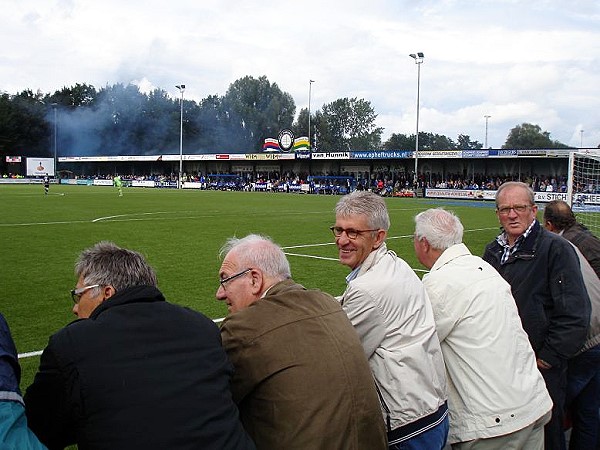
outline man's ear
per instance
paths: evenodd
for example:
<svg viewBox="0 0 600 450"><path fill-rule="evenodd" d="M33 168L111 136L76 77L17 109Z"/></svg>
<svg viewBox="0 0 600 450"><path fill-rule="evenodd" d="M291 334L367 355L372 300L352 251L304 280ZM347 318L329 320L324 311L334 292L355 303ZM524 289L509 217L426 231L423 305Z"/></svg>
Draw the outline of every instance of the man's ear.
<svg viewBox="0 0 600 450"><path fill-rule="evenodd" d="M426 254L427 253L428 253L431 248L431 246L427 239L428 238L422 237L419 241L420 244L423 248Z"/></svg>
<svg viewBox="0 0 600 450"><path fill-rule="evenodd" d="M253 295L261 295L263 290L264 277L261 271L256 269L251 269L251 291Z"/></svg>
<svg viewBox="0 0 600 450"><path fill-rule="evenodd" d="M109 286L104 286L102 291L103 295L103 301L106 300L116 294L116 291L112 285L107 285Z"/></svg>
<svg viewBox="0 0 600 450"><path fill-rule="evenodd" d="M378 249L382 244L385 240L387 236L387 231L382 229L378 229L376 236L376 239L373 245L373 249Z"/></svg>

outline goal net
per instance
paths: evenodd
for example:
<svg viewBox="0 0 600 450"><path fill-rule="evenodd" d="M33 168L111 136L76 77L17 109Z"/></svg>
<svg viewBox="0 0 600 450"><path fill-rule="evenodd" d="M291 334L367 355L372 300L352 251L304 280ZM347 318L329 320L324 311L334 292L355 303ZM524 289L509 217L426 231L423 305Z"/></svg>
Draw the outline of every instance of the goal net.
<svg viewBox="0 0 600 450"><path fill-rule="evenodd" d="M569 161L568 188L568 201L579 222L587 226L595 235L600 237L600 150L588 150L584 152L570 152Z"/></svg>

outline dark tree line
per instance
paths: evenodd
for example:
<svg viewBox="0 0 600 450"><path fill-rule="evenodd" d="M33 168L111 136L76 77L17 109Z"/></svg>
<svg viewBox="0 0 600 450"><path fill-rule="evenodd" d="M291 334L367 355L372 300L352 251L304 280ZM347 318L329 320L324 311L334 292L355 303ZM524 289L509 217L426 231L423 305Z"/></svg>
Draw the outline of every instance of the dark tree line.
<svg viewBox="0 0 600 450"><path fill-rule="evenodd" d="M175 154L179 152L180 97L170 97L166 91L158 89L146 94L133 85L116 84L98 89L91 85L78 83L49 94L27 90L14 95L0 93L0 170L5 162L4 156L52 156L54 151L54 133L55 129L58 156L109 155L148 155ZM233 82L224 95L210 95L199 102L183 99L183 151L187 154L210 153L252 153L260 151L265 138L276 138L281 130L289 128L298 136L308 136L308 109L301 109L296 119L296 106L293 98L264 76L257 78L247 76ZM385 142L380 141L384 129L376 126L377 115L368 100L342 97L311 112L311 141L313 150L326 151L370 150L381 149L414 150L416 135L394 134ZM565 144L550 139L550 134L536 125L522 123L511 130L503 148L567 148ZM419 150L482 149L482 144L460 133L456 141L446 136L427 132L419 132Z"/></svg>

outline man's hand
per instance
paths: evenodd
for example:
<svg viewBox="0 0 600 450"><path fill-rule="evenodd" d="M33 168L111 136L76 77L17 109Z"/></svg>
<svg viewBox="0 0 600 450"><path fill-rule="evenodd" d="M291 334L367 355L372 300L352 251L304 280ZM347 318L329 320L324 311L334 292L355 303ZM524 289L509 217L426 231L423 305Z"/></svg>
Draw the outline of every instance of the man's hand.
<svg viewBox="0 0 600 450"><path fill-rule="evenodd" d="M547 370L552 368L552 365L543 360L539 358L536 359L538 369L542 369Z"/></svg>

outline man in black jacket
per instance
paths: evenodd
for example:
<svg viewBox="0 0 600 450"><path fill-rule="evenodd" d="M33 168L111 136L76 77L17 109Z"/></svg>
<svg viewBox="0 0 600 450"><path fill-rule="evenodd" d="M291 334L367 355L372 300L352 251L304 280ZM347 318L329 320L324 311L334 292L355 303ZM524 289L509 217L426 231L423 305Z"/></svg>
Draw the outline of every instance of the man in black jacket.
<svg viewBox="0 0 600 450"><path fill-rule="evenodd" d="M563 443L562 423L565 394L567 360L577 353L585 342L590 316L590 301L583 280L577 255L569 242L544 229L536 219L537 207L534 202L534 193L526 184L519 182L509 182L501 185L496 194L496 212L503 231L493 242L487 245L483 259L495 267L511 286L524 329L528 335L537 359L537 365L543 376L554 404L551 421L545 426L545 449L550 450L561 450Z"/></svg>
<svg viewBox="0 0 600 450"><path fill-rule="evenodd" d="M25 396L26 411L31 428L49 449L60 449L75 443L79 449L255 449L239 422L238 411L232 400L229 385L233 370L222 347L218 327L209 319L197 312L168 303L156 286L156 274L139 253L120 248L110 242L101 242L81 254L75 268L78 281L71 294L75 303L73 311L79 318L52 336L42 355L39 370Z"/></svg>
<svg viewBox="0 0 600 450"><path fill-rule="evenodd" d="M544 209L544 224L549 230L561 235L575 245L580 251L595 271L596 275L600 278L600 239L596 236L586 227L582 224L578 222L568 203L561 200L553 200L546 205Z"/></svg>

